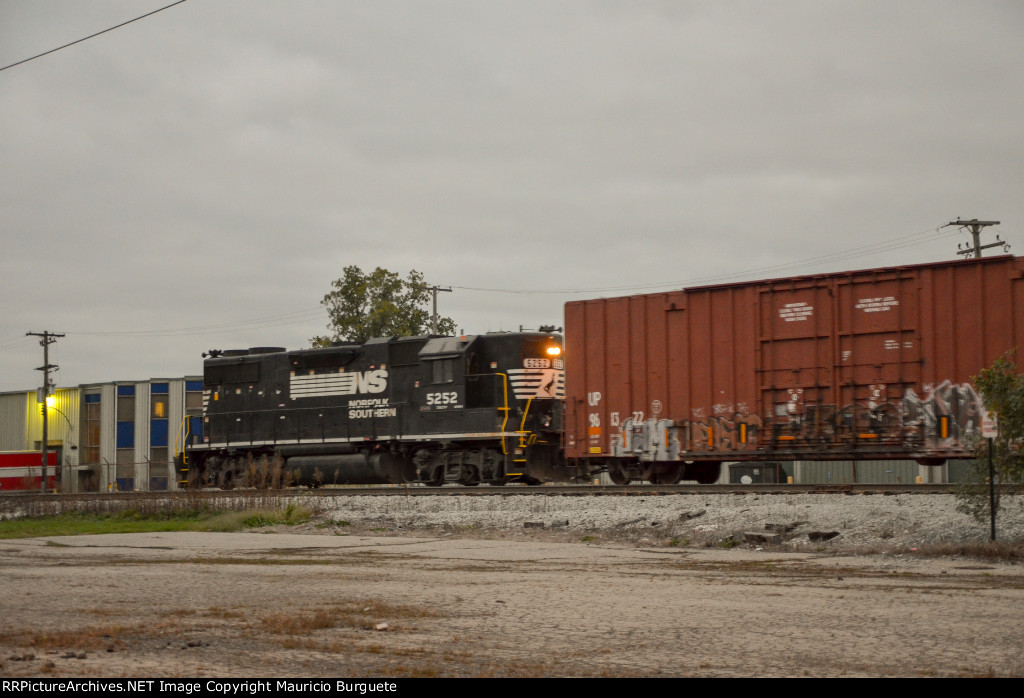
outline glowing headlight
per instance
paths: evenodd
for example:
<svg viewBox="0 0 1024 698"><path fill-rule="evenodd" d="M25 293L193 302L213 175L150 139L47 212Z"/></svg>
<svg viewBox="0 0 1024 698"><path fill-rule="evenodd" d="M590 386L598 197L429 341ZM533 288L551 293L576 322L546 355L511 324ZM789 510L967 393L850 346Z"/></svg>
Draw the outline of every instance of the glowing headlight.
<svg viewBox="0 0 1024 698"><path fill-rule="evenodd" d="M557 346L551 346L546 349L546 353L550 356L557 356L561 354L561 348Z"/></svg>

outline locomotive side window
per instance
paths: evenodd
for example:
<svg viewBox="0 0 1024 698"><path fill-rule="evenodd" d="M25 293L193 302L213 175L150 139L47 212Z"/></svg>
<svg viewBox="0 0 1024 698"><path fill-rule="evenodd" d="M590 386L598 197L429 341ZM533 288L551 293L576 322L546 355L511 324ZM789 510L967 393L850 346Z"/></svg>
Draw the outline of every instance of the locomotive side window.
<svg viewBox="0 0 1024 698"><path fill-rule="evenodd" d="M432 380L433 384L450 383L454 382L454 359L440 359L432 361Z"/></svg>

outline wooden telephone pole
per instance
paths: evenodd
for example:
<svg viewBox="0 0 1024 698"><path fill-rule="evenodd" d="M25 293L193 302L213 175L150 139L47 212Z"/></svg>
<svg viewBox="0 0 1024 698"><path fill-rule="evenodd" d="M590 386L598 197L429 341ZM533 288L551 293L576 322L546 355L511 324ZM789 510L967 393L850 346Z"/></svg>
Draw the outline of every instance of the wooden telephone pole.
<svg viewBox="0 0 1024 698"><path fill-rule="evenodd" d="M997 234L996 242L984 245L981 244L980 238L981 230L986 227L990 226L999 225L1001 221L979 221L978 219L966 220L958 220L949 222L945 227L957 225L957 226L969 228L973 239L973 243L966 246L958 245L958 250L957 254L966 257L972 256L975 258L982 258L981 252L985 249L1002 246L1005 252L1009 252L1009 245L1000 239Z"/></svg>
<svg viewBox="0 0 1024 698"><path fill-rule="evenodd" d="M436 285L427 287L427 290L431 291L433 300L431 320L431 334L437 335L438 331L437 293L442 292L452 292L451 287L442 288L442 287Z"/></svg>
<svg viewBox="0 0 1024 698"><path fill-rule="evenodd" d="M52 388L49 375L51 370L58 367L49 363L48 354L49 345L55 343L57 339L66 335L45 331L43 332L27 332L25 336L36 336L41 337L40 344L44 350L44 359L43 366L36 369L43 372L43 385L40 393L42 417L42 463L41 492L45 493L46 487L48 464L48 406L46 402L47 397L51 394ZM58 489L61 484L57 483Z"/></svg>

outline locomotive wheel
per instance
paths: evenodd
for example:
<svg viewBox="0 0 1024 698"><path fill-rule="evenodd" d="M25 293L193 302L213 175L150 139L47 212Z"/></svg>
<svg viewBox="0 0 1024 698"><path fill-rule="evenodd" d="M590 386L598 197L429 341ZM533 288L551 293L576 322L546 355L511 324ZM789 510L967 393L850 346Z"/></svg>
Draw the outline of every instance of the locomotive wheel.
<svg viewBox="0 0 1024 698"><path fill-rule="evenodd" d="M481 483L477 474L476 468L470 465L463 465L460 469L459 484L465 486L476 486Z"/></svg>
<svg viewBox="0 0 1024 698"><path fill-rule="evenodd" d="M608 472L610 480L616 485L629 485L630 479L623 469L618 466L613 464L608 467Z"/></svg>
<svg viewBox="0 0 1024 698"><path fill-rule="evenodd" d="M444 476L444 470L443 466L437 466L433 472L433 476L428 480L426 484L432 487L439 487L443 486L445 481Z"/></svg>

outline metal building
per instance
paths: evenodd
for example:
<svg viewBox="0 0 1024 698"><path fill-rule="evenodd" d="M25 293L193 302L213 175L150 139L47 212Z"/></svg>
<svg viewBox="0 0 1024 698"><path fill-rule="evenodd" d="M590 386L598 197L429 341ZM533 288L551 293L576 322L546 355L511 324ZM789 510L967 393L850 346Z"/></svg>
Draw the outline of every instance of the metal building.
<svg viewBox="0 0 1024 698"><path fill-rule="evenodd" d="M47 439L50 456L48 461L56 467L56 472L48 470L48 478L57 476L60 481L77 463L77 441L78 389L57 389L46 402L39 402L40 396L36 390L0 393L0 452L41 452L42 442L43 408L47 413ZM28 474L28 479L38 483L41 472L37 470ZM24 489L37 486L26 482L15 488ZM11 489L12 483L5 478L6 486L0 489ZM41 466L41 457L34 461Z"/></svg>
<svg viewBox="0 0 1024 698"><path fill-rule="evenodd" d="M61 492L158 490L177 489L173 461L175 443L186 415L191 419L193 432L202 432L202 379L199 375L180 378L158 378L142 381L95 383L57 390L52 404L40 403L34 390L0 394L0 451L40 450L42 443L42 409L47 410L49 448L57 451Z"/></svg>

